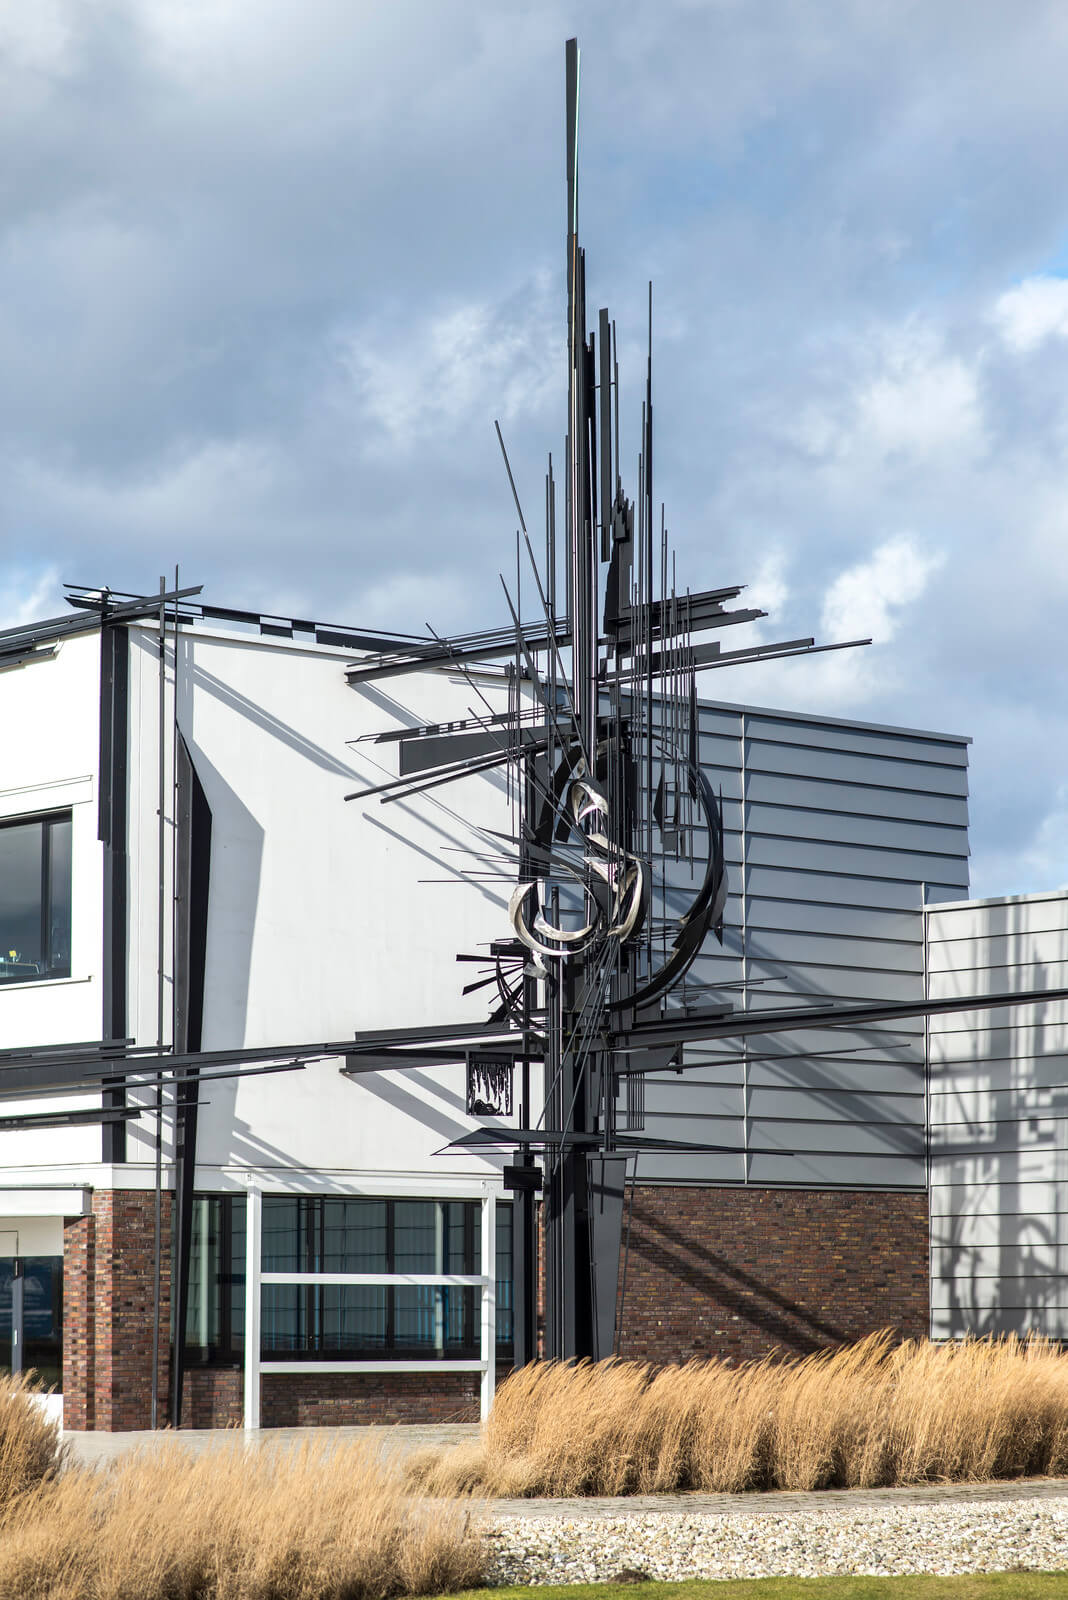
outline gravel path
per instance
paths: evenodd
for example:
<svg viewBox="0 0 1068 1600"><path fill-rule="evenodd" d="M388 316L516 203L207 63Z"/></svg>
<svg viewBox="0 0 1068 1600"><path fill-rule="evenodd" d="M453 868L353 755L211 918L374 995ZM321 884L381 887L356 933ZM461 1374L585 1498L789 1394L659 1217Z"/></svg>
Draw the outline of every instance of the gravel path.
<svg viewBox="0 0 1068 1600"><path fill-rule="evenodd" d="M1068 1482L1003 1485L808 1495L671 1497L668 1509L662 1500L556 1502L512 1502L488 1507L489 1583L554 1584L612 1580L622 1573L664 1579L786 1576L944 1574L1013 1570L1068 1570Z"/></svg>

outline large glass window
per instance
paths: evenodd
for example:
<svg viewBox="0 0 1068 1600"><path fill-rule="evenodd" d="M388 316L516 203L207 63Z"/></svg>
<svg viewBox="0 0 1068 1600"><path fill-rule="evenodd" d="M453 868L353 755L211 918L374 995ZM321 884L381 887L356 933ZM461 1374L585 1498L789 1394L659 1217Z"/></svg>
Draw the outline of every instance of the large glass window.
<svg viewBox="0 0 1068 1600"><path fill-rule="evenodd" d="M23 1282L23 1342L22 1365L24 1370L33 1369L46 1387L62 1388L62 1354L63 1256L29 1256L21 1258ZM12 1287L15 1263L12 1257L0 1257L0 1370L10 1371L12 1330Z"/></svg>
<svg viewBox="0 0 1068 1600"><path fill-rule="evenodd" d="M471 1274L479 1271L481 1218L479 1202L318 1196L264 1196L262 1270L352 1273ZM479 1289L465 1286L375 1285L265 1285L262 1291L261 1350L263 1359L355 1359L477 1356L479 1347ZM186 1342L189 1361L209 1364L242 1359L245 1282L245 1200L243 1196L198 1196L194 1202ZM500 1361L512 1359L512 1256L510 1203L497 1205L497 1341Z"/></svg>
<svg viewBox="0 0 1068 1600"><path fill-rule="evenodd" d="M71 907L71 814L65 814L0 824L0 984L70 975Z"/></svg>

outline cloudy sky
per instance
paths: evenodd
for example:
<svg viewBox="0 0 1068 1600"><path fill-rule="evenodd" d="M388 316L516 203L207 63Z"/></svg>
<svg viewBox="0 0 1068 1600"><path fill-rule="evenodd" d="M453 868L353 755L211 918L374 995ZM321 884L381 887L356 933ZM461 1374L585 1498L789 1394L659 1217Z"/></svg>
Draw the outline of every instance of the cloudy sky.
<svg viewBox="0 0 1068 1600"><path fill-rule="evenodd" d="M581 208L591 307L609 304L619 324L625 451L636 455L647 278L654 278L658 479L685 584L745 583L771 614L762 637L876 637L870 650L706 675L707 694L972 735L973 890L994 895L1068 883L1068 164L1068 8L1054 0L678 0L572 3L469 0L0 0L0 618L8 622L61 610L60 580L149 589L176 563L218 603L412 631L475 627L505 620L496 573L513 561L514 516L492 425L500 417L530 521L541 503L545 456L563 436L563 42L576 32L582 45Z"/></svg>

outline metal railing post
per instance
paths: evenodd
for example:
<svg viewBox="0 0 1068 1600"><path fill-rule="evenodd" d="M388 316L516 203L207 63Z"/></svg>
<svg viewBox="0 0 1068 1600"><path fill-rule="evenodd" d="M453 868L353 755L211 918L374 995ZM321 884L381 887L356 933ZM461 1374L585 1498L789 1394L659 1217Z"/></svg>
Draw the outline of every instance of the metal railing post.
<svg viewBox="0 0 1068 1600"><path fill-rule="evenodd" d="M481 1206L481 1324L480 1357L482 1369L480 1415L483 1422L488 1418L493 1404L496 1382L495 1359L496 1337L496 1284L495 1279L496 1257L496 1194L487 1183L483 1188Z"/></svg>
<svg viewBox="0 0 1068 1600"><path fill-rule="evenodd" d="M247 1196L246 1225L246 1283L245 1314L244 1427L247 1432L260 1428L260 1376L262 1233L262 1190L250 1185Z"/></svg>

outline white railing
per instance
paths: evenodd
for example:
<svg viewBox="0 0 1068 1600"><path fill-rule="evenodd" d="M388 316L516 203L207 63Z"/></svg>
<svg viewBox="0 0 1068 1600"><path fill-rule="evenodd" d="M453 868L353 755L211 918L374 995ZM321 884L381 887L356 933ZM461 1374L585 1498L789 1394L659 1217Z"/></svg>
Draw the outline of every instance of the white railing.
<svg viewBox="0 0 1068 1600"><path fill-rule="evenodd" d="M262 1374L407 1373L477 1372L481 1374L480 1415L485 1421L492 1406L496 1379L495 1356L496 1332L496 1194L489 1184L483 1186L481 1200L481 1253L479 1274L379 1274L312 1272L263 1272L262 1267L262 1191L250 1186L247 1200L244 1406L245 1430L260 1428ZM261 1302L263 1285L301 1286L315 1284L351 1286L480 1287L480 1354L478 1359L430 1359L261 1361Z"/></svg>

